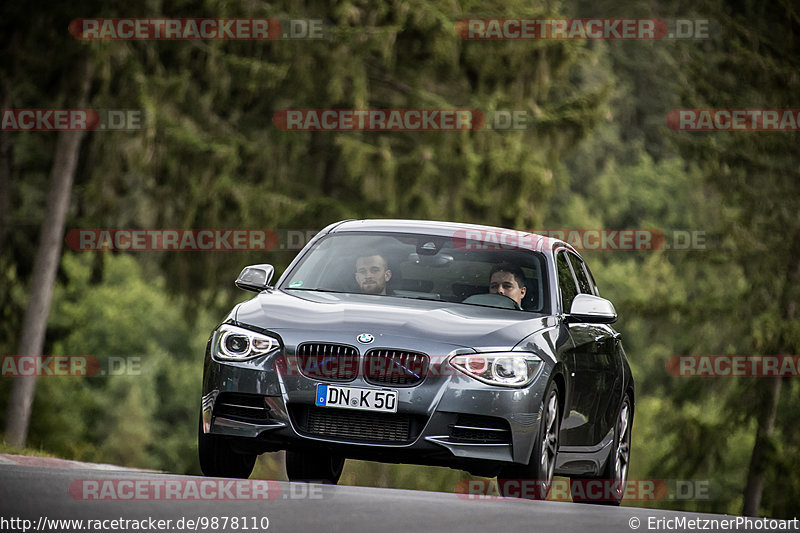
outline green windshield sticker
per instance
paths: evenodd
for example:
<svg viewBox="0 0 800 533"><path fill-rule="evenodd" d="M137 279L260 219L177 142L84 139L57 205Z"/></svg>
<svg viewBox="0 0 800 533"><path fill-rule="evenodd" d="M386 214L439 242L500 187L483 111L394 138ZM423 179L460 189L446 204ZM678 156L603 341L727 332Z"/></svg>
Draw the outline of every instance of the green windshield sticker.
<svg viewBox="0 0 800 533"><path fill-rule="evenodd" d="M289 288L293 288L300 287L303 285L303 281L301 280L297 280L299 281L294 281L289 284Z"/></svg>

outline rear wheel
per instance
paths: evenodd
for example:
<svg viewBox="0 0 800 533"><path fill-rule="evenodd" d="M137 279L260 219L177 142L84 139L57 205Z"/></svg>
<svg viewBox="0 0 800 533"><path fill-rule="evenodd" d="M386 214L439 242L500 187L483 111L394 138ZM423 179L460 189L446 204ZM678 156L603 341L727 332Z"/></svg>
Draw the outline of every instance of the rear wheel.
<svg viewBox="0 0 800 533"><path fill-rule="evenodd" d="M542 417L540 421L537 439L528 465L516 465L503 468L498 476L498 487L501 494L508 496L539 500L545 500L552 485L559 443L560 419L561 421L558 390L555 383L551 383L548 388L542 404Z"/></svg>
<svg viewBox="0 0 800 533"><path fill-rule="evenodd" d="M317 453L286 451L286 470L287 476L290 481L308 482L318 482L326 484L337 484L341 474L346 460L342 457L334 456L324 453Z"/></svg>
<svg viewBox="0 0 800 533"><path fill-rule="evenodd" d="M614 441L603 471L600 476L598 488L591 486L592 480L573 480L571 486L572 500L577 503L591 503L609 505L619 505L624 496L628 473L630 457L631 427L633 411L629 396L625 395L615 425Z"/></svg>
<svg viewBox="0 0 800 533"><path fill-rule="evenodd" d="M201 417L198 433L198 453L201 470L205 476L216 477L237 478L246 479L251 475L257 458L257 454L244 454L236 452L231 446L228 438L217 435L203 433Z"/></svg>

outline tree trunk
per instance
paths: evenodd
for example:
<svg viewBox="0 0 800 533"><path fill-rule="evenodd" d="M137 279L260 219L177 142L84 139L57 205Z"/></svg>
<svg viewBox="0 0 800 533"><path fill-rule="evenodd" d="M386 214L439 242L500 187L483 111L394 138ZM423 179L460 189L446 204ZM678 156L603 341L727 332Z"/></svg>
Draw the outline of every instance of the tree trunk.
<svg viewBox="0 0 800 533"><path fill-rule="evenodd" d="M760 409L755 442L748 470L747 482L743 496L743 516L759 516L765 477L768 468L775 464L775 448L772 437L776 420L782 385L782 378L776 377L770 379L766 386L765 397ZM800 257L800 226L796 225L786 232L793 237L788 243L786 286L781 297L781 306L783 310L783 319L786 324L794 324L797 320L797 292L796 287L800 286L800 261L796 258ZM772 353L785 354L795 353L797 347L782 334Z"/></svg>
<svg viewBox="0 0 800 533"><path fill-rule="evenodd" d="M4 242L9 230L9 226L11 218L10 214L11 194L11 176L13 147L11 131L0 131L0 250L2 250ZM3 84L3 108L8 109L12 107L11 92L10 83L6 79Z"/></svg>
<svg viewBox="0 0 800 533"><path fill-rule="evenodd" d="M771 461L773 447L772 438L782 382L780 377L776 377L769 380L768 389L769 395L762 410L762 415L759 419L754 446L749 465L747 483L744 494L743 515L748 516L758 516L760 508L766 468Z"/></svg>
<svg viewBox="0 0 800 533"><path fill-rule="evenodd" d="M46 210L40 234L40 240L34 262L29 295L18 347L17 355L41 356L42 353L53 288L61 254L65 222L70 202L71 190L78 161L81 142L85 132L60 132L57 139ZM26 443L36 384L36 376L15 377L10 396L7 414L5 439L8 444L23 447ZM88 97L93 69L87 57L84 65L78 107L85 108Z"/></svg>

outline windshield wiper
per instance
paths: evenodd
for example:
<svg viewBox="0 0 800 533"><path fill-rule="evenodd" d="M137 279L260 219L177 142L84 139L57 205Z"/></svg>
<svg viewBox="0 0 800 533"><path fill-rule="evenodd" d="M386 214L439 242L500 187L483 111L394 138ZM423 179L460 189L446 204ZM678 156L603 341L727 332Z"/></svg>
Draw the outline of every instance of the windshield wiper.
<svg viewBox="0 0 800 533"><path fill-rule="evenodd" d="M466 302L459 302L464 305L484 307L486 308L501 309L519 311L525 311L524 309L518 308L505 307L500 305L493 305L484 303Z"/></svg>
<svg viewBox="0 0 800 533"><path fill-rule="evenodd" d="M448 302L448 300L445 300L439 297L429 296L421 296L399 295L395 295L397 294L391 296L393 296L402 298L413 299L442 302Z"/></svg>
<svg viewBox="0 0 800 533"><path fill-rule="evenodd" d="M329 289L319 288L295 287L288 287L284 290L301 291L307 291L324 292L328 293L347 294L352 294L347 291L341 291Z"/></svg>

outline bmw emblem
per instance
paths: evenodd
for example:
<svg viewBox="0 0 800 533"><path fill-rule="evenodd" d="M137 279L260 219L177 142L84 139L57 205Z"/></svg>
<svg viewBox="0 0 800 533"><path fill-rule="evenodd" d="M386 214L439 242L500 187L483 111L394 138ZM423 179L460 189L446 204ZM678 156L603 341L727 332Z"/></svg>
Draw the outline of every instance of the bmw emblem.
<svg viewBox="0 0 800 533"><path fill-rule="evenodd" d="M368 333L363 333L359 335L358 334L357 341L360 343L364 344L368 344L374 341L374 336Z"/></svg>

